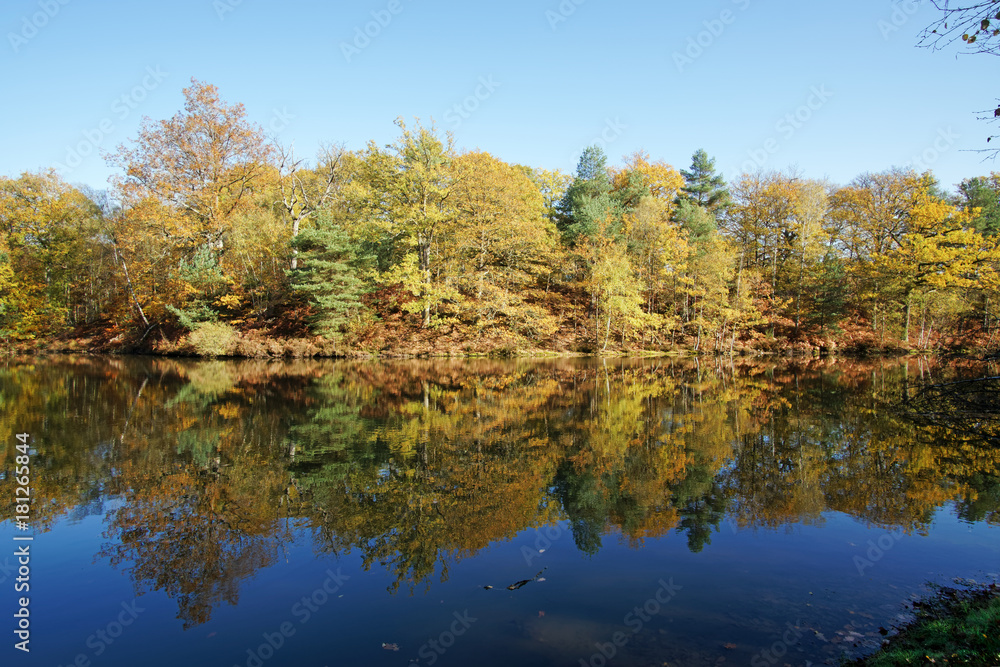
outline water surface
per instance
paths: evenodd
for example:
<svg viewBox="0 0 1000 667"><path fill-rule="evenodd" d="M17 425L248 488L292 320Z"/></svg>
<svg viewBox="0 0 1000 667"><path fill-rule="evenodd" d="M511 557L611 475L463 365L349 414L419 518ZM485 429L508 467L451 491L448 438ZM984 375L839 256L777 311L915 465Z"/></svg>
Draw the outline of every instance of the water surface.
<svg viewBox="0 0 1000 667"><path fill-rule="evenodd" d="M988 582L1000 569L1000 450L983 433L951 424L915 423L898 409L899 399L926 381L956 378L984 370L927 362L816 361L789 363L643 360L304 362L60 358L0 367L0 481L3 553L14 553L14 536L33 535L31 571L32 652L26 657L7 643L5 664L322 666L347 665L807 665L877 647L883 628L903 618L906 599L958 577ZM12 525L16 433L30 432L35 501L27 534ZM3 615L13 631L13 557L0 557Z"/></svg>

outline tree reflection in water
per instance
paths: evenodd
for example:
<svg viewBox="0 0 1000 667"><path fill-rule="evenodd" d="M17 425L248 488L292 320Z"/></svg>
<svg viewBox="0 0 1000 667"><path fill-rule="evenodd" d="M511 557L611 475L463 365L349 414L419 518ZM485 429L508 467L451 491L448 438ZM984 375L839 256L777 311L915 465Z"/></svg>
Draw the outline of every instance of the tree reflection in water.
<svg viewBox="0 0 1000 667"><path fill-rule="evenodd" d="M36 506L43 529L66 513L107 512L103 556L129 573L139 591L161 590L175 600L186 627L206 622L220 603L236 604L242 581L278 559L289 542L306 535L321 552L359 553L366 568L381 567L393 574L392 590L424 588L448 576L449 565L528 529L566 522L580 551L595 554L609 535L635 545L681 532L692 552L704 550L726 516L745 529L823 522L825 512L839 511L877 527L921 532L944 503L955 501L964 520L1000 523L1000 449L983 443L998 436L996 420L981 420L973 427L939 419L915 420L900 403L925 381L954 381L989 369L919 360L762 363L722 360L591 361L223 362L66 358L0 369L1 424L38 434ZM12 485L13 449L0 457L0 493Z"/></svg>

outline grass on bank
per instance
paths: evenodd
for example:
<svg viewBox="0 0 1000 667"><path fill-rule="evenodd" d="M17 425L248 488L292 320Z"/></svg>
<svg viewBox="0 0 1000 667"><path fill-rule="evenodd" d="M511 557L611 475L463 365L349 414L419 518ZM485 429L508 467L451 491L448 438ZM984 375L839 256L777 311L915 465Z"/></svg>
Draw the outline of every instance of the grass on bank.
<svg viewBox="0 0 1000 667"><path fill-rule="evenodd" d="M1000 586L993 584L973 589L942 588L929 598L914 603L915 619L899 631L879 652L852 663L857 667L885 667L905 665L971 665L1000 666Z"/></svg>

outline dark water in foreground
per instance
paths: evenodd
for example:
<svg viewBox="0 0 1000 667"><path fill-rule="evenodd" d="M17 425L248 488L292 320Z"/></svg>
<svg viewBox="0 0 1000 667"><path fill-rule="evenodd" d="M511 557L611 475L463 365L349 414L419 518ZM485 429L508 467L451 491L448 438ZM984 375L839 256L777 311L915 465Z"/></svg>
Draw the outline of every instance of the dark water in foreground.
<svg viewBox="0 0 1000 667"><path fill-rule="evenodd" d="M1000 569L1000 449L949 424L917 426L892 406L923 379L946 379L984 370L935 366L923 361L762 364L584 360L361 363L305 362L180 362L171 360L66 358L0 367L0 607L3 665L402 666L419 665L803 665L835 660L878 645L880 628L898 620L909 597L959 576L988 582ZM30 655L13 649L17 603L14 536L30 536ZM30 433L34 495L29 532L14 526L16 433Z"/></svg>

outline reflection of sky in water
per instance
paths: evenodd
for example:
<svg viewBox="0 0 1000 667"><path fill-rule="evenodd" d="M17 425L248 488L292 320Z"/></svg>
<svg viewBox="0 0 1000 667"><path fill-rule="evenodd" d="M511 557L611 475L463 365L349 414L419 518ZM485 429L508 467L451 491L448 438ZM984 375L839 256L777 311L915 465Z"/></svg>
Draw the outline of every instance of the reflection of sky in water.
<svg viewBox="0 0 1000 667"><path fill-rule="evenodd" d="M100 417L118 437L95 437L98 446L36 458L35 478L48 474L74 501L32 544L32 653L22 664L69 665L81 655L95 665L494 665L597 665L610 653L616 665L681 665L750 664L778 648L781 665L834 660L845 650L878 644L880 628L900 619L907 598L959 576L987 582L1000 571L1000 526L971 520L967 505L950 500L956 480L903 481L907 461L885 450L884 501L913 523L874 525L829 507L851 489L827 469L862 471L863 451L832 446L870 427L896 437L901 426L845 412L853 388L824 381L823 394L837 409L775 413L796 428L779 425L753 443L747 416L762 409L750 392L735 455L716 462L701 485L728 502L713 509L702 495L666 524L647 523L649 507L670 517L670 498L695 477L697 449L688 448L687 473L665 487L649 485L642 472L661 459L622 459L613 439L591 438L610 459L586 459L580 433L620 413L629 424L655 413L671 434L698 427L710 403L670 399L666 390L626 401L636 382L613 383L610 397L582 381L533 404L526 388L500 383L494 393L455 371L437 389L419 381L376 392L365 382L293 380L248 387L235 363L209 400L166 402L192 393L178 378L133 382L162 407L137 402L128 391ZM159 571L160 577L214 576L210 618L198 624L182 620L183 585L165 595L162 581L135 572L143 564L183 563L187 569ZM524 449L517 427L481 428L514 416L533 423L528 436L537 438L546 419L565 436L555 449ZM517 514L520 490L488 480L543 472L536 487L538 530ZM213 554L192 541L215 539L229 549L219 561L229 572L184 560L185 553ZM835 486L807 492L799 505L771 507L787 498L768 484L817 485L826 478ZM136 507L165 512L169 520L143 539L141 514L122 524L119 514ZM103 555L127 538L140 546L116 567ZM870 507L872 516L894 515L868 496L844 507ZM530 405L522 416L505 403L521 391ZM124 448L120 426L127 413L136 446ZM424 556L432 559L427 577L405 569ZM291 482L284 478L291 438L297 442ZM890 494L913 491L926 504L911 506ZM576 463L544 461L564 447ZM656 600L665 582L678 589L665 603ZM0 543L12 544L12 526L0 523ZM694 519L706 538L688 547ZM352 537L344 544L322 531L335 528ZM211 520L180 526L187 511ZM467 522L440 533L450 515ZM669 446L667 436L654 438L654 454ZM489 537L490 515L506 523ZM351 422L361 409L383 416ZM807 389L815 379L797 372L796 380ZM426 554L420 541L445 540ZM796 438L812 439L809 451L797 449ZM768 468L786 469L781 476L761 478ZM396 548L415 549L404 564ZM740 399L721 404L732 416ZM719 392L739 383L725 376ZM642 438L622 427L616 437ZM775 459L755 460L774 448ZM981 505L978 517L997 509Z"/></svg>
<svg viewBox="0 0 1000 667"><path fill-rule="evenodd" d="M451 626L456 611L477 619L440 658L440 665L577 665L620 632L628 640L615 657L616 664L641 665L655 659L672 664L714 664L718 656L742 665L782 638L790 623L802 634L783 660L796 665L838 656L840 650L854 648L845 639L876 641L879 626L890 624L903 610L900 603L928 582L947 583L956 575L988 581L1000 565L1000 527L959 522L948 508L938 513L926 536L911 534L898 539L859 575L856 557L866 558L888 531L865 527L843 513L826 513L820 525L737 531L727 520L701 553L692 553L676 535L647 541L637 549L616 534L606 535L601 550L591 557L579 553L567 528L557 533L526 530L508 542L497 542L476 556L452 564L447 582L434 581L428 591L390 595L386 590L393 578L378 566L364 572L357 554L315 555L308 531L298 531L278 563L259 570L241 584L237 606L219 605L210 622L182 631L173 602L157 591L138 597L139 616L99 657L100 635L136 597L128 577L93 556L101 547L102 518L59 522L50 533L40 533L33 544L32 607L36 625L29 664L68 664L80 653L104 665L247 665L247 647L258 645L287 621L295 631L269 664L394 665L413 658L427 664L416 652ZM680 589L635 632L643 607L660 589L662 580ZM328 570L348 576L337 592L311 600L329 576ZM541 572L545 576L511 592L505 587ZM317 607L303 624L307 606L295 606L305 597ZM5 522L0 539L8 543L13 532ZM399 654L380 648L383 642L399 645Z"/></svg>

